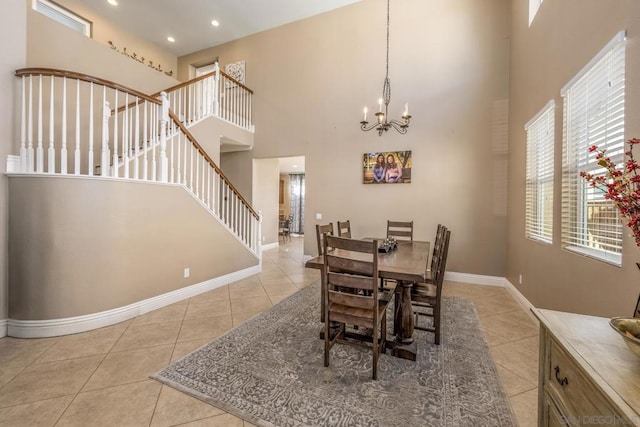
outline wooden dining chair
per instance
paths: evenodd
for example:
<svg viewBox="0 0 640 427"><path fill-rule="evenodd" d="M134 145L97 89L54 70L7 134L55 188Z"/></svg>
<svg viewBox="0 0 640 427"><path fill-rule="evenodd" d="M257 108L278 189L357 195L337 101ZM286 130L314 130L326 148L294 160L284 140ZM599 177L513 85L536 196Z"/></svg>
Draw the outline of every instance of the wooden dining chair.
<svg viewBox="0 0 640 427"><path fill-rule="evenodd" d="M331 349L336 342L370 347L372 354L372 378L376 380L379 353L384 353L386 345L386 311L390 296L379 295L377 283L378 273L378 264L377 241L366 241L326 235L324 241L324 261L322 279L324 283L325 301L324 366L329 367ZM346 325L368 328L372 331L371 345L362 341L346 340ZM337 322L338 328L331 328L332 322Z"/></svg>
<svg viewBox="0 0 640 427"><path fill-rule="evenodd" d="M339 221L337 222L337 226L338 236L341 237L351 238L351 232L350 221L348 220L346 221Z"/></svg>
<svg viewBox="0 0 640 427"><path fill-rule="evenodd" d="M316 224L316 235L317 239L318 255L322 257L324 247L323 242L325 234L334 235L333 223L329 223L324 225Z"/></svg>
<svg viewBox="0 0 640 427"><path fill-rule="evenodd" d="M400 221L391 221L387 220L387 237L394 237L399 240L406 240L413 241L413 221L406 222Z"/></svg>
<svg viewBox="0 0 640 427"><path fill-rule="evenodd" d="M282 238L283 243L285 243L287 238L291 241L291 218L288 218L284 219L280 219L279 222L279 229L278 233L280 238Z"/></svg>
<svg viewBox="0 0 640 427"><path fill-rule="evenodd" d="M447 227L441 224L438 224L432 252L430 267L427 268L427 272L426 279L427 283L432 283L433 278L431 273L436 270L438 258L440 254L442 244L443 240Z"/></svg>
<svg viewBox="0 0 640 427"><path fill-rule="evenodd" d="M441 315L442 289L446 267L451 231L445 228L441 241L441 244L437 254L434 254L435 262L435 266L432 272L432 280L424 283L415 283L412 289L411 296L411 302L415 317L415 329L425 330L434 333L434 343L439 346L441 334ZM418 325L419 316L424 316L432 318L432 325L424 327Z"/></svg>

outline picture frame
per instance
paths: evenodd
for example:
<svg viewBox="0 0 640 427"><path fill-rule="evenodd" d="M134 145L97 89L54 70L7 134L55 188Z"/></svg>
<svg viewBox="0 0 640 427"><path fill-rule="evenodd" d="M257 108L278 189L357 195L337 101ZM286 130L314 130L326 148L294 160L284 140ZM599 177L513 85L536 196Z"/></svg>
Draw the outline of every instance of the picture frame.
<svg viewBox="0 0 640 427"><path fill-rule="evenodd" d="M402 151L371 152L363 154L363 184L388 184L411 183L412 157L412 153L409 149Z"/></svg>

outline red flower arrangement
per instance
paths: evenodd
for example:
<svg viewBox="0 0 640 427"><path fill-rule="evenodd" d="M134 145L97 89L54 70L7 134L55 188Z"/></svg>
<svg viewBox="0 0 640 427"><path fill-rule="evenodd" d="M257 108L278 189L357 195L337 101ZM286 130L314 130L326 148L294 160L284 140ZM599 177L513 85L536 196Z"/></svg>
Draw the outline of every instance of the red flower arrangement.
<svg viewBox="0 0 640 427"><path fill-rule="evenodd" d="M599 149L595 144L588 149L590 153L595 152L597 164L607 170L604 175L594 175L583 171L579 173L590 185L603 191L605 199L612 201L618 209L620 213L627 221L627 225L633 232L637 246L640 246L640 176L638 172L640 168L633 155L633 149L635 145L640 144L640 139L634 138L627 141L630 149L624 153L629 157L623 164L618 165L606 156L606 149Z"/></svg>

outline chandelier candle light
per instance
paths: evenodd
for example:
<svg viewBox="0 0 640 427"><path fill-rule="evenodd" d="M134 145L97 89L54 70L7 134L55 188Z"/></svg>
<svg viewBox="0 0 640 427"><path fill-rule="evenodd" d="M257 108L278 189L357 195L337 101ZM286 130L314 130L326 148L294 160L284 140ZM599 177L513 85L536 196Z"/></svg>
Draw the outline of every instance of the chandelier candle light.
<svg viewBox="0 0 640 427"><path fill-rule="evenodd" d="M391 92L389 74L389 4L390 0L387 0L387 19L386 58L386 75L384 80L382 96L378 101L379 109L375 114L377 121L368 126L367 115L368 109L364 106L364 115L363 119L360 123L363 131L377 130L380 136L391 128L393 128L401 134L406 134L411 117L408 112L408 103L405 103L404 110L400 120L388 120L388 106L390 102ZM384 113L383 110L383 103L384 105Z"/></svg>

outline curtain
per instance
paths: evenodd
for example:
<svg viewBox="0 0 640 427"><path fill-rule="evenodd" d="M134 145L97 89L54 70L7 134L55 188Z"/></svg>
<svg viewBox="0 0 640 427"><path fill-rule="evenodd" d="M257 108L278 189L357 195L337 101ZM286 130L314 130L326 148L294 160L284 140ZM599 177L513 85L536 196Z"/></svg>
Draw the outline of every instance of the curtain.
<svg viewBox="0 0 640 427"><path fill-rule="evenodd" d="M304 211L305 189L305 174L290 174L290 195L291 215L292 219L290 227L291 227L291 233L298 234L304 234Z"/></svg>

